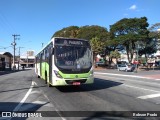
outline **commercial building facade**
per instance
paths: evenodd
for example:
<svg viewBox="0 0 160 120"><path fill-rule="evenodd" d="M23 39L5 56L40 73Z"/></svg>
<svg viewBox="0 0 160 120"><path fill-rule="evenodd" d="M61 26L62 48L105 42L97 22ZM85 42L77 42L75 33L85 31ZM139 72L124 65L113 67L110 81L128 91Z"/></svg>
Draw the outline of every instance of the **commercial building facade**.
<svg viewBox="0 0 160 120"><path fill-rule="evenodd" d="M0 71L11 70L12 65L12 61L13 55L11 53L7 52L0 52Z"/></svg>
<svg viewBox="0 0 160 120"><path fill-rule="evenodd" d="M15 62L16 69L18 69L18 67L31 67L29 68L34 67L35 61L34 51L27 51L24 55L20 56L16 56L15 59L16 59Z"/></svg>

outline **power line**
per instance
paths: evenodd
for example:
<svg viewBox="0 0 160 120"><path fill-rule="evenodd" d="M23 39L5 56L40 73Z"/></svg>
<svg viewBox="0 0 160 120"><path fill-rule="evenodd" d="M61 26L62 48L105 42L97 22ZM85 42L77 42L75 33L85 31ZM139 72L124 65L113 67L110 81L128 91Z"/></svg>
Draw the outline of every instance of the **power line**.
<svg viewBox="0 0 160 120"><path fill-rule="evenodd" d="M0 21L2 27L3 27L4 30L5 28L8 33L9 34L15 32L15 30L11 23L8 21L4 14L2 14L1 10L0 13L0 19L1 23ZM7 28L8 28L8 29L7 30Z"/></svg>

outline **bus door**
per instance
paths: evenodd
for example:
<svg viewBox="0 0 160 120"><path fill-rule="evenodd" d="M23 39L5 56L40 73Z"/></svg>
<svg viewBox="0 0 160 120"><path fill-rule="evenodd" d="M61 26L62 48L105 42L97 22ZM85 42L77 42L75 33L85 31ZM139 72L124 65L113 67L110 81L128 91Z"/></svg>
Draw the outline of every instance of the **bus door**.
<svg viewBox="0 0 160 120"><path fill-rule="evenodd" d="M52 55L50 55L49 58L49 79L51 83L52 80Z"/></svg>
<svg viewBox="0 0 160 120"><path fill-rule="evenodd" d="M49 77L50 83L52 80L52 62L54 62L52 58L53 52L52 53L53 49L54 48L51 48L49 54L49 62L48 60L49 64Z"/></svg>

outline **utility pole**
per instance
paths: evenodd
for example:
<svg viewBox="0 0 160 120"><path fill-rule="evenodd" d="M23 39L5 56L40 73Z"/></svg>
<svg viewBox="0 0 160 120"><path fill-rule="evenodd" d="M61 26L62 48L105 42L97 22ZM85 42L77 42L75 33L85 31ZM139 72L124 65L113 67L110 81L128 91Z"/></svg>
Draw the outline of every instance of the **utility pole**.
<svg viewBox="0 0 160 120"><path fill-rule="evenodd" d="M20 64L19 66L20 63L20 49L25 47L19 47L19 55L18 66L18 71L19 69Z"/></svg>
<svg viewBox="0 0 160 120"><path fill-rule="evenodd" d="M11 36L15 37L14 38L13 44L12 42L11 45L12 45L14 50L13 61L13 69L14 71L16 66L15 65L15 51L16 47L15 49L16 43L17 42L15 42L17 38L16 37L21 35L17 35L15 34Z"/></svg>

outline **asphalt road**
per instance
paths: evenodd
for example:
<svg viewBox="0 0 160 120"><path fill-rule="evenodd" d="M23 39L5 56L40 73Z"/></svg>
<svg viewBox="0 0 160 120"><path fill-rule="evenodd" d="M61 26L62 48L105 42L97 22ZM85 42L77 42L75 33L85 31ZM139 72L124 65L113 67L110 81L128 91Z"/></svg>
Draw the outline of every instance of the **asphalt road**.
<svg viewBox="0 0 160 120"><path fill-rule="evenodd" d="M132 73L116 72L108 72L112 75L107 74L108 71L95 71L95 80L94 84L90 85L75 86L61 87L52 87L48 88L44 81L44 80L37 78L33 70L25 70L27 71L22 71L4 75L0 75L0 111L21 111L26 112L30 111L37 112L39 116L44 116L41 118L36 118L34 119L67 120L115 120L124 119L129 120L133 118L129 117L135 113L139 113L142 115L149 113L152 113L152 115L159 114L160 116L160 81L156 79L144 78L139 77L145 74L132 75ZM156 117L135 117L133 119L148 120L156 120L160 119L160 118ZM26 120L34 118L8 118L8 120L15 120L19 119ZM78 115L78 111L82 111ZM130 77L132 76L139 76L137 77ZM1 119L7 119L5 118L0 118ZM128 76L122 76L127 75Z"/></svg>

